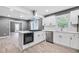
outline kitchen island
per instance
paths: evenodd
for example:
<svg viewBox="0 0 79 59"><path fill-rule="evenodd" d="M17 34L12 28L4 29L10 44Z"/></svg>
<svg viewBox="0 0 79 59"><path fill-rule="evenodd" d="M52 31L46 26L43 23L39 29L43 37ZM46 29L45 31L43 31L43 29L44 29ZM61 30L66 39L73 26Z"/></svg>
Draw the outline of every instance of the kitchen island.
<svg viewBox="0 0 79 59"><path fill-rule="evenodd" d="M33 32L31 31L19 31L19 44L21 49L24 49L30 47L28 46L32 44L34 39L33 36Z"/></svg>
<svg viewBox="0 0 79 59"><path fill-rule="evenodd" d="M36 32L32 31L34 32L30 31L19 31L19 41L20 49L22 50L33 46L45 40L45 35L44 37L45 33L42 31L34 31Z"/></svg>

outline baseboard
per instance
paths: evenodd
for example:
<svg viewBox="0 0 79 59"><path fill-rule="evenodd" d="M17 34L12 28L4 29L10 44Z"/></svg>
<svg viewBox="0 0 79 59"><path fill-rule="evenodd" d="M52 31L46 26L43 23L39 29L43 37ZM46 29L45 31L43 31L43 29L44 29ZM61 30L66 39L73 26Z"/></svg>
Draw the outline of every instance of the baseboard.
<svg viewBox="0 0 79 59"><path fill-rule="evenodd" d="M0 39L3 39L8 37L10 36L4 36L0 37Z"/></svg>

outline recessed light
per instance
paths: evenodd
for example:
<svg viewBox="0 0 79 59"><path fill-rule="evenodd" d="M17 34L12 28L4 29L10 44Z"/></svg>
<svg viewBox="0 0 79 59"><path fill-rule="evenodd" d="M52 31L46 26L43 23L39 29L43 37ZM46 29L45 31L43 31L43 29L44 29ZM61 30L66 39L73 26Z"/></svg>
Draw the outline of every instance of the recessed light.
<svg viewBox="0 0 79 59"><path fill-rule="evenodd" d="M22 18L24 16L19 16Z"/></svg>
<svg viewBox="0 0 79 59"><path fill-rule="evenodd" d="M10 7L10 11L13 11L12 7L11 9Z"/></svg>
<svg viewBox="0 0 79 59"><path fill-rule="evenodd" d="M24 15L20 15L20 18L24 18Z"/></svg>
<svg viewBox="0 0 79 59"><path fill-rule="evenodd" d="M10 15L6 15L9 17L10 17Z"/></svg>
<svg viewBox="0 0 79 59"><path fill-rule="evenodd" d="M49 10L44 10L47 12L49 12Z"/></svg>

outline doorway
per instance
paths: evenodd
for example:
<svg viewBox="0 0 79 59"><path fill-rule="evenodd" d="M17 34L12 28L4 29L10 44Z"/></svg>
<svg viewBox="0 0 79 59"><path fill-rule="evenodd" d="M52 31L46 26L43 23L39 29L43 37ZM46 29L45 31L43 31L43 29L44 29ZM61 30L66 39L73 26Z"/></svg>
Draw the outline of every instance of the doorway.
<svg viewBox="0 0 79 59"><path fill-rule="evenodd" d="M22 23L18 22L12 22L14 21L10 22L10 32L13 33L20 31L22 31Z"/></svg>
<svg viewBox="0 0 79 59"><path fill-rule="evenodd" d="M19 31L22 31L22 22L16 21L11 21L10 24L10 37L12 37L18 39L19 35Z"/></svg>
<svg viewBox="0 0 79 59"><path fill-rule="evenodd" d="M15 23L15 32L21 31L20 30L20 24L19 23Z"/></svg>

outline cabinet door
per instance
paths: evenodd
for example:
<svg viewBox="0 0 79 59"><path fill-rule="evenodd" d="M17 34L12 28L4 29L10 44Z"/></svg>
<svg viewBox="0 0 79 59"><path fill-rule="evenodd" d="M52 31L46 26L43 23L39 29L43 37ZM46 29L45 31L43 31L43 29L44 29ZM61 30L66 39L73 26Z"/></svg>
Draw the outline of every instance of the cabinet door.
<svg viewBox="0 0 79 59"><path fill-rule="evenodd" d="M40 40L40 34L36 32L34 32L34 41L37 42Z"/></svg>
<svg viewBox="0 0 79 59"><path fill-rule="evenodd" d="M42 37L43 39L41 40L46 40L46 33L44 32L42 32Z"/></svg>
<svg viewBox="0 0 79 59"><path fill-rule="evenodd" d="M54 43L61 44L62 44L62 38L63 40L62 33L60 33L54 32L53 35L53 39Z"/></svg>
<svg viewBox="0 0 79 59"><path fill-rule="evenodd" d="M79 35L78 34L74 34L72 39L71 42L71 48L78 49L79 49Z"/></svg>
<svg viewBox="0 0 79 59"><path fill-rule="evenodd" d="M73 24L78 24L78 20L79 10L74 10L76 11L71 11L70 16L70 22Z"/></svg>
<svg viewBox="0 0 79 59"><path fill-rule="evenodd" d="M63 35L62 44L65 46L70 47L70 40L72 36L70 33L63 33L62 37Z"/></svg>
<svg viewBox="0 0 79 59"><path fill-rule="evenodd" d="M45 32L35 32L34 35L34 40L37 41L41 41L45 40Z"/></svg>
<svg viewBox="0 0 79 59"><path fill-rule="evenodd" d="M49 26L56 25L56 22L55 15L52 16L44 18L43 23L44 26Z"/></svg>
<svg viewBox="0 0 79 59"><path fill-rule="evenodd" d="M68 46L69 48L70 44L70 37L69 39L70 35L69 34L60 32L56 33L55 31L54 35L54 39L53 39L55 43L60 44L66 46Z"/></svg>

